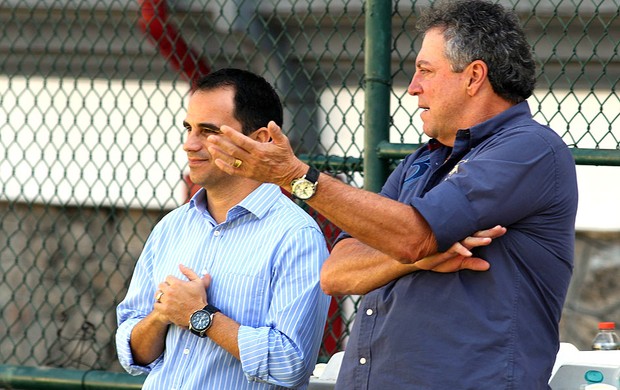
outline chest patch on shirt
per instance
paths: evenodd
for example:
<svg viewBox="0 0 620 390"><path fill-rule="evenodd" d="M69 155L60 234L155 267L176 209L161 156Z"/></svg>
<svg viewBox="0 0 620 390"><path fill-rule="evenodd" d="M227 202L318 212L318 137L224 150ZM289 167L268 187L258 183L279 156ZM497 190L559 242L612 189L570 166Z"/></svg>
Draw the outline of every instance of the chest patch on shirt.
<svg viewBox="0 0 620 390"><path fill-rule="evenodd" d="M407 175L402 185L410 186L421 177L423 176L430 166L430 157L431 156L427 155L413 161L407 170Z"/></svg>
<svg viewBox="0 0 620 390"><path fill-rule="evenodd" d="M459 171L460 164L464 164L467 163L468 160L464 160L466 159L459 161L446 176L445 180L446 180L452 176L454 174L458 173Z"/></svg>

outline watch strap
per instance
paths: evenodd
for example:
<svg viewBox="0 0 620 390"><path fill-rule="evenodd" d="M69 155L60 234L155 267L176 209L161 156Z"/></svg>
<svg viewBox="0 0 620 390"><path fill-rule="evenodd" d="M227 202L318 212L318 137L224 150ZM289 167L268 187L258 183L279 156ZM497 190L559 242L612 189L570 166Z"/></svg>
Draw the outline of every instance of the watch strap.
<svg viewBox="0 0 620 390"><path fill-rule="evenodd" d="M305 176L305 179L315 184L318 182L320 171L315 168L311 166L310 166L308 171Z"/></svg>
<svg viewBox="0 0 620 390"><path fill-rule="evenodd" d="M202 310L206 311L210 314L212 315L218 312L220 312L220 310L216 307L210 304L207 304Z"/></svg>

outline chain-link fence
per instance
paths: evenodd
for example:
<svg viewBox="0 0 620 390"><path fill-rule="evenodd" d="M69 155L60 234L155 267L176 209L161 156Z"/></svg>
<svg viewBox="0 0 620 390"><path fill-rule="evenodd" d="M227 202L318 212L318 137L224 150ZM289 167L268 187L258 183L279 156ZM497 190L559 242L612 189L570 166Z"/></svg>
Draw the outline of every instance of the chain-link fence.
<svg viewBox="0 0 620 390"><path fill-rule="evenodd" d="M113 344L116 305L124 296L136 259L151 228L166 212L186 201L189 189L185 175L185 156L181 149L188 80L213 69L231 66L250 69L276 85L285 107L285 127L298 153L322 169L330 171L354 186L364 185L363 153L377 146L364 144L364 115L365 63L376 60L365 53L367 17L366 4L359 0L151 0L129 1L103 0L0 0L0 279L0 363L27 366L47 366L119 371ZM501 3L518 11L538 60L538 89L529 102L539 121L550 124L575 151L584 150L599 163L620 166L620 98L616 93L620 71L620 2L616 0L506 0ZM415 49L422 43L414 28L418 7L428 5L429 1L395 1L385 30L391 32L390 65L391 98L372 103L389 107L389 141L396 145L424 142L416 103L405 91L414 70ZM588 324L607 312L620 322L618 301L604 303L598 311L583 311L581 286L573 287L563 328L564 336L582 347L585 343L579 322ZM358 297L334 298L321 355L323 360L344 347ZM600 249L601 237L580 237L580 257L590 248ZM589 267L578 267L576 281L591 289ZM338 230L317 215L330 241ZM617 266L607 286L619 296Z"/></svg>

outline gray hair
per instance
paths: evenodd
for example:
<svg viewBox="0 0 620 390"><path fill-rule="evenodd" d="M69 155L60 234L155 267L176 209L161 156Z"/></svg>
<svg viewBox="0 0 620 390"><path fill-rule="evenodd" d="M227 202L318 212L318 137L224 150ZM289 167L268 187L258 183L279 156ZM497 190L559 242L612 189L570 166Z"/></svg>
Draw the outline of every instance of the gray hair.
<svg viewBox="0 0 620 390"><path fill-rule="evenodd" d="M501 5L482 0L438 1L422 15L417 23L418 30L423 33L433 28L441 28L446 43L445 54L449 61L454 72L462 72L472 61L481 60L488 66L488 78L495 93L512 103L519 103L532 95L536 82L535 71L536 65L529 45L515 13L504 9Z"/></svg>

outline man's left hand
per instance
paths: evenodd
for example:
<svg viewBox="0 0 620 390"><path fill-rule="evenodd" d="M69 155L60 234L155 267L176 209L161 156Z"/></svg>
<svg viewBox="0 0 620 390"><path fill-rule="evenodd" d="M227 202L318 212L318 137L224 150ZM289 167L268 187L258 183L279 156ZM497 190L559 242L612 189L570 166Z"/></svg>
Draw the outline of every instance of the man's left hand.
<svg viewBox="0 0 620 390"><path fill-rule="evenodd" d="M477 271L487 271L490 267L489 262L481 258L473 257L470 249L481 246L485 246L491 243L493 239L500 237L506 233L506 228L498 225L490 229L480 231L460 242L453 244L448 251L429 256L414 263L414 265L420 269L446 273L467 269Z"/></svg>
<svg viewBox="0 0 620 390"><path fill-rule="evenodd" d="M159 284L159 293L162 293L159 300L155 303L154 310L158 311L172 323L185 328L188 326L189 318L194 311L201 309L207 304L207 295L206 291L210 284L211 278L209 274L205 274L202 278L191 269L183 265L179 265L182 274L186 276L188 280L182 280L174 276L170 275L165 278L165 281Z"/></svg>
<svg viewBox="0 0 620 390"><path fill-rule="evenodd" d="M259 142L225 125L220 127L221 134L213 135L208 138L209 145L208 150L218 168L231 175L246 177L261 182L275 183L282 187L286 188L293 179L303 176L309 167L296 157L288 139L282 132L280 127L272 120L266 128L262 128L255 131L264 131L269 133L265 139L271 139L271 142Z"/></svg>

